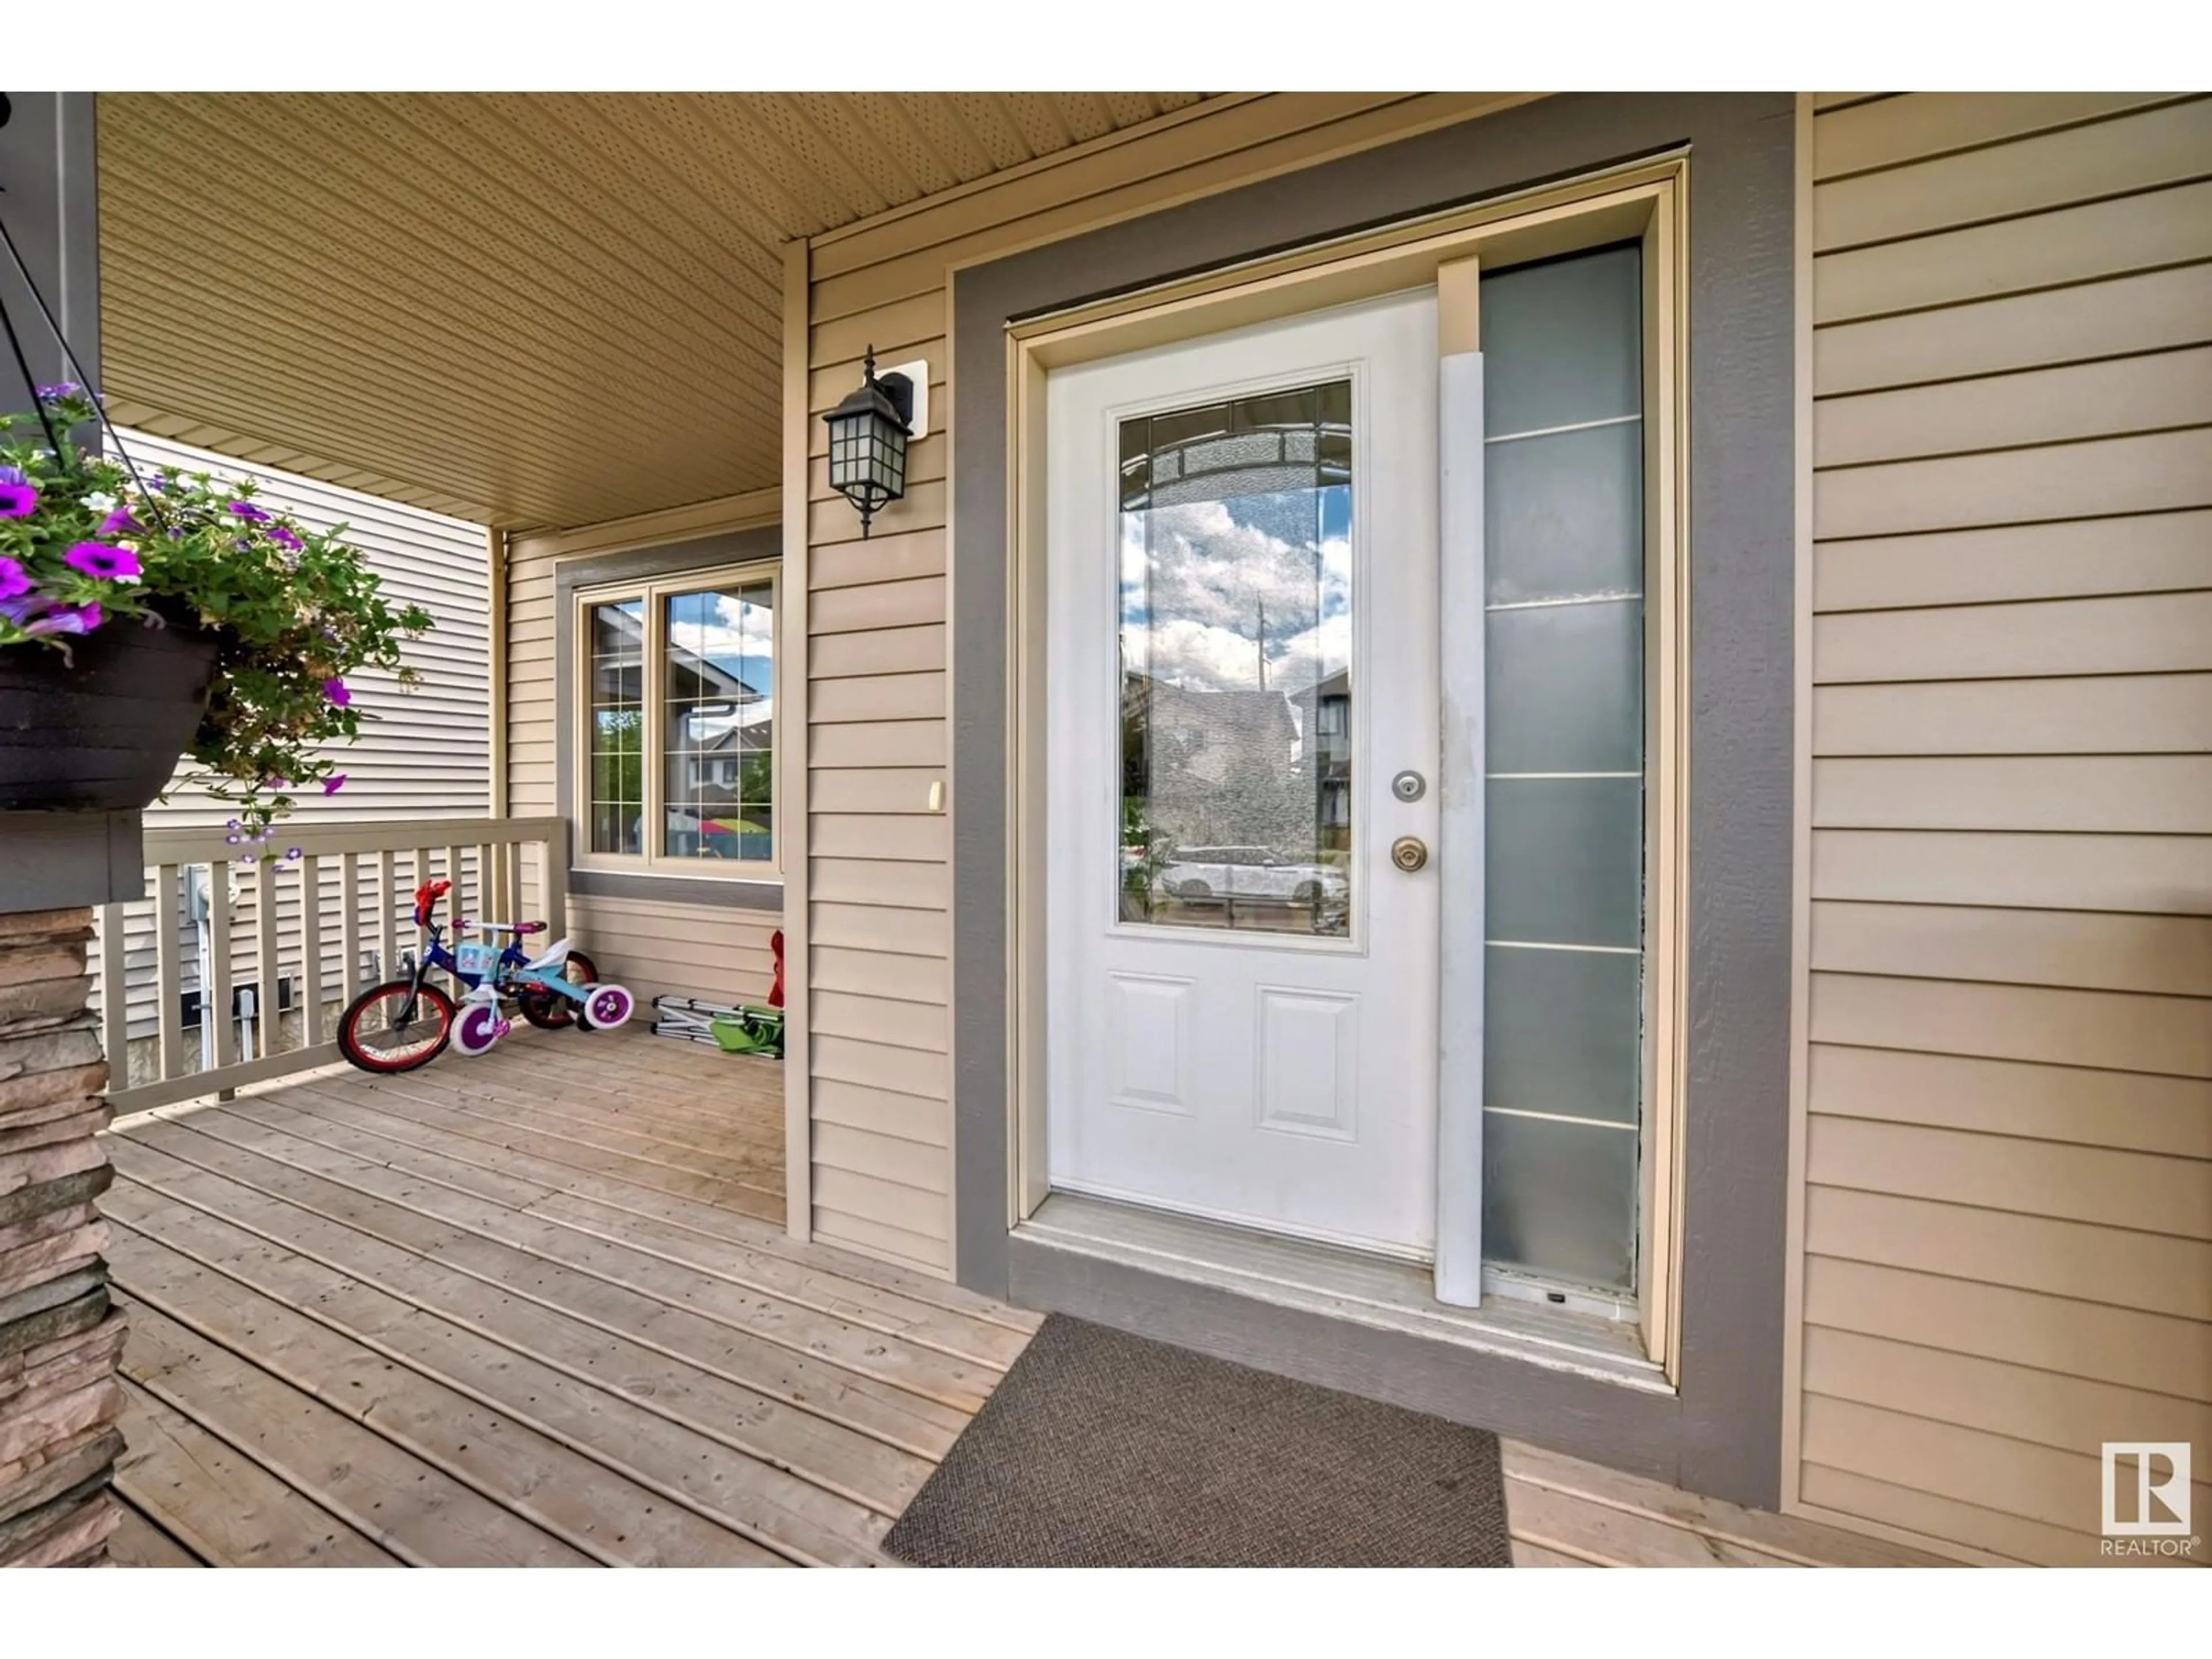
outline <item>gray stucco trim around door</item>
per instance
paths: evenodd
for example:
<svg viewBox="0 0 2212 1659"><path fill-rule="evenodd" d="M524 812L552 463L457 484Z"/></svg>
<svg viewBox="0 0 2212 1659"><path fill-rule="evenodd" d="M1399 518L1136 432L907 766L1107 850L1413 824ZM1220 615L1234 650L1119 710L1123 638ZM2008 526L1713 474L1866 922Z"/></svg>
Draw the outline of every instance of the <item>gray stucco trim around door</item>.
<svg viewBox="0 0 2212 1659"><path fill-rule="evenodd" d="M957 465L951 549L956 1238L960 1280L983 1292L1006 1293L1012 1252L1005 1221L1007 1161L1009 771L1005 329L1008 321L1206 268L1553 180L1686 144L1690 148L1689 447L1688 1032L1680 1394L1667 1399L1620 1389L1560 1400L1549 1376L1508 1358L1456 1368L1444 1398L1434 1376L1376 1366L1375 1389L1499 1428L1735 1500L1771 1506L1778 1496L1788 1137L1793 704L1794 98L1776 94L1565 94L956 272L953 289ZM1161 1334L1203 1345L1226 1310L1188 1317L1161 1307L1152 1322ZM1244 1331L1240 1357L1296 1367L1299 1338Z"/></svg>

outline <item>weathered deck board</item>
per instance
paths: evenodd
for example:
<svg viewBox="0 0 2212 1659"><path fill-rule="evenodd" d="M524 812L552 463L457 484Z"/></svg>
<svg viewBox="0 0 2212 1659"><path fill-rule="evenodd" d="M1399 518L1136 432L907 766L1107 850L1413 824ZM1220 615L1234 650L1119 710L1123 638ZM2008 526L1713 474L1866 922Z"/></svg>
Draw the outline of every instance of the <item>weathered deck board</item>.
<svg viewBox="0 0 2212 1659"><path fill-rule="evenodd" d="M578 1555L608 1565L763 1564L769 1553L727 1526L672 1503L652 1503L653 1489L611 1456L585 1455L557 1427L507 1407L482 1388L483 1374L441 1375L395 1360L392 1352L365 1344L179 1252L118 1226L115 1266L130 1271L131 1292L143 1308L167 1312L233 1352L249 1344L283 1382L349 1416L421 1463L442 1471L509 1516L527 1522ZM556 1390L555 1402L567 1404L586 1390Z"/></svg>
<svg viewBox="0 0 2212 1659"><path fill-rule="evenodd" d="M645 1184L538 1157L532 1152L473 1136L456 1137L426 1121L429 1111L370 1086L348 1092L331 1086L345 1079L319 1079L315 1085L283 1093L285 1105L332 1121L366 1128L380 1137L559 1188L562 1194L623 1218L642 1217L678 1230L786 1261L842 1282L857 1293L865 1287L923 1304L1025 1336L1036 1329L1041 1316L981 1297L945 1281L830 1246L792 1243L779 1225L761 1226L746 1218Z"/></svg>
<svg viewBox="0 0 2212 1659"><path fill-rule="evenodd" d="M121 1517L109 1540L109 1559L115 1566L141 1568L196 1568L207 1565L151 1522L145 1515L125 1500L121 1504Z"/></svg>
<svg viewBox="0 0 2212 1659"><path fill-rule="evenodd" d="M126 1376L126 1409L119 1423L128 1448L118 1464L114 1483L127 1508L110 1553L120 1562L132 1553L150 1558L143 1565L198 1565L203 1559L253 1565L398 1566L402 1563L279 1478Z"/></svg>
<svg viewBox="0 0 2212 1659"><path fill-rule="evenodd" d="M365 1196L204 1137L198 1145L119 1147L115 1159L123 1175L161 1194L240 1221L271 1239L338 1266L358 1266L373 1281L431 1307L459 1307L473 1318L486 1302L534 1307L604 1333L629 1339L705 1371L748 1382L763 1396L895 1446L939 1455L972 1411L793 1347L650 1294L573 1271L395 1204Z"/></svg>
<svg viewBox="0 0 2212 1659"><path fill-rule="evenodd" d="M1792 1516L1747 1509L1519 1443L1506 1442L1503 1451L1514 1537L1537 1545L1567 1546L1547 1525L1576 1510L1601 1510L1637 1520L1636 1539L1660 1546L1659 1535L1644 1529L1656 1525L1696 1536L1713 1559L1698 1565L1775 1565L1894 1567L1948 1565L1917 1551ZM1659 1565L1650 1550L1627 1540L1619 1552L1597 1551L1611 1565ZM1737 1553L1757 1556L1758 1561L1739 1563L1731 1558Z"/></svg>
<svg viewBox="0 0 2212 1659"><path fill-rule="evenodd" d="M186 1227L204 1237L205 1223L219 1219L245 1237L213 1236L209 1245L229 1253L208 1258L228 1272L246 1240L283 1255L277 1269L300 1296L317 1295L316 1314L330 1313L328 1294L313 1291L313 1274L364 1280L398 1304L434 1318L451 1312L475 1335L593 1386L616 1389L659 1413L692 1421L737 1449L777 1468L787 1468L894 1515L953 1433L945 1425L898 1421L932 1441L936 1451L900 1447L888 1436L854 1426L835 1370L815 1367L802 1388L769 1392L794 1369L775 1359L751 1369L769 1383L753 1386L732 1365L763 1351L726 1349L712 1365L658 1340L649 1320L624 1326L621 1309L598 1308L588 1284L550 1297L471 1279L428 1255L416 1255L215 1179L122 1184L110 1208L114 1218L174 1245Z"/></svg>
<svg viewBox="0 0 2212 1659"><path fill-rule="evenodd" d="M214 1171L408 1249L419 1250L461 1272L543 1296L538 1270L548 1262L573 1269L577 1281L657 1303L837 1369L839 1389L858 1387L846 1377L866 1379L947 1407L953 1427L979 1407L1000 1373L925 1349L883 1344L878 1334L683 1266L404 1174L371 1166L307 1140L218 1111L150 1130L143 1141L202 1170Z"/></svg>
<svg viewBox="0 0 2212 1659"><path fill-rule="evenodd" d="M1039 1317L887 1263L789 1239L781 1232L782 1073L776 1065L636 1033L526 1035L475 1061L453 1055L397 1079L333 1071L125 1122L112 1136L115 1279L134 1322L124 1365L133 1401L114 1555L119 1565L880 1563L879 1538L1035 1329ZM1911 1552L1723 1504L1510 1443L1505 1464L1516 1563L1526 1565L1862 1564L1914 1559Z"/></svg>
<svg viewBox="0 0 2212 1659"><path fill-rule="evenodd" d="M627 1246L632 1252L697 1269L736 1286L1003 1373L1028 1340L1024 1333L853 1282L827 1272L583 1199L449 1155L379 1136L337 1115L321 1116L300 1109L300 1097L241 1101L224 1109L228 1114L370 1163L501 1205L520 1214L557 1221L583 1237Z"/></svg>

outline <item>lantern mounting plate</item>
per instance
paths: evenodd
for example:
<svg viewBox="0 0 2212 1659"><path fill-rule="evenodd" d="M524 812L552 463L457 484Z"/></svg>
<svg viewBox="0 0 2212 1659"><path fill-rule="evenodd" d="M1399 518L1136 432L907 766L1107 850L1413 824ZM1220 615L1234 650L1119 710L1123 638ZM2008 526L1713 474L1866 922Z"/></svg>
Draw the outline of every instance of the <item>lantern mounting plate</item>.
<svg viewBox="0 0 2212 1659"><path fill-rule="evenodd" d="M880 370L878 376L879 382L889 380L892 376L904 376L909 386L910 412L908 422L909 444L918 442L928 434L929 397L928 364L927 360L915 360Z"/></svg>

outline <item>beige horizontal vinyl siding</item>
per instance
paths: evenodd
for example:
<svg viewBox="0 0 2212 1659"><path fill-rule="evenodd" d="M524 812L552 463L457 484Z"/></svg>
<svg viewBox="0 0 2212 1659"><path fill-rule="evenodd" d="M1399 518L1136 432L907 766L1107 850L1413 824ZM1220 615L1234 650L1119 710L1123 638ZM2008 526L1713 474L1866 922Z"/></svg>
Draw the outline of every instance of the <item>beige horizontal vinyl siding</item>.
<svg viewBox="0 0 2212 1659"><path fill-rule="evenodd" d="M950 819L928 809L930 789L949 768L947 518L953 447L948 270L1504 106L1498 94L1292 94L1228 100L1102 149L1030 169L814 240L809 258L807 478L808 598L808 862L813 1231L817 1238L951 1273ZM823 414L857 385L870 346L882 368L927 360L933 431L912 448L908 495L878 515L865 542L854 511L828 488Z"/></svg>
<svg viewBox="0 0 2212 1659"><path fill-rule="evenodd" d="M1814 136L1811 898L1797 1497L1805 1505L2001 1557L2045 1563L2098 1561L2103 1441L2191 1441L2197 1516L2212 1513L2212 100L2163 94L1886 95L1814 106Z"/></svg>
<svg viewBox="0 0 2212 1659"><path fill-rule="evenodd" d="M625 984L641 1000L640 1018L650 1019L650 1000L665 994L723 1004L765 1002L774 975L769 937L781 923L779 912L571 895L568 898L568 924L578 946L590 954L603 977Z"/></svg>

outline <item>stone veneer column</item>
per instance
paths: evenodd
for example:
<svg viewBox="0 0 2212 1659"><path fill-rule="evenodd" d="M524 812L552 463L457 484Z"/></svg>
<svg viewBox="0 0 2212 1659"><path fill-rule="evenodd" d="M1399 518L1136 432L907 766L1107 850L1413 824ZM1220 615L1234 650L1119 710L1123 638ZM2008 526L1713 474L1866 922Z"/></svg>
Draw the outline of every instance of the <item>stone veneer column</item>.
<svg viewBox="0 0 2212 1659"><path fill-rule="evenodd" d="M0 914L0 1566L107 1565L107 1539L121 1516L108 1486L124 1438L115 1425L125 1400L115 1374L125 1334L125 1316L110 1304L102 1253L108 1232L94 1204L113 1175L97 1135L112 1115L101 1093L108 1075L88 1005L87 945L93 934L89 908Z"/></svg>

